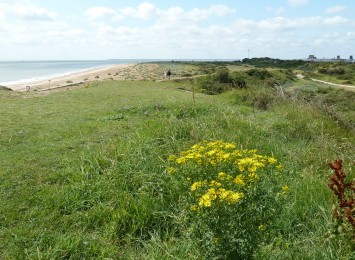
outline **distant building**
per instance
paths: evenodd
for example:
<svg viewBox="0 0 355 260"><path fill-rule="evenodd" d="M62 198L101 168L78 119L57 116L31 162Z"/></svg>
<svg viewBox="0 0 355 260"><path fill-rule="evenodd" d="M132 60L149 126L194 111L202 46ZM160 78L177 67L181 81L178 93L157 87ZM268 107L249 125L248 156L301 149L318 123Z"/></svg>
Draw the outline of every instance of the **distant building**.
<svg viewBox="0 0 355 260"><path fill-rule="evenodd" d="M308 58L309 60L313 60L317 59L315 55L310 54Z"/></svg>
<svg viewBox="0 0 355 260"><path fill-rule="evenodd" d="M321 62L343 62L354 63L355 61L353 59L353 55L350 55L349 59L342 59L340 55L337 55L335 59L335 57L330 59L331 58L325 58L319 59L314 55L310 54L307 59L303 59L304 61Z"/></svg>

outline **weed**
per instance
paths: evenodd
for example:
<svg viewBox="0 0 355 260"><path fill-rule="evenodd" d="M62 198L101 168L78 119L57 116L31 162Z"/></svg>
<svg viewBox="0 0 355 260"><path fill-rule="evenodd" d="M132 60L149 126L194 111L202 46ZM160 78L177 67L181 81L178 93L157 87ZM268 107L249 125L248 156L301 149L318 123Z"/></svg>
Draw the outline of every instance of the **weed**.
<svg viewBox="0 0 355 260"><path fill-rule="evenodd" d="M342 160L335 160L335 163L328 163L329 167L334 171L334 175L329 177L330 181L328 185L331 190L332 190L338 201L338 205L333 207L334 218L341 223L348 222L353 227L354 235L355 240L355 182L353 181L346 182L347 174L343 171L342 166Z"/></svg>

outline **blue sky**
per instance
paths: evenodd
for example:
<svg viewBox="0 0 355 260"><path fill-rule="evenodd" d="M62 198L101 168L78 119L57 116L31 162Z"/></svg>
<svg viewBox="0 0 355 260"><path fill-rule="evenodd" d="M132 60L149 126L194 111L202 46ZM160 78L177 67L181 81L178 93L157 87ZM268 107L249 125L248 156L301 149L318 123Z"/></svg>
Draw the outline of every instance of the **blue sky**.
<svg viewBox="0 0 355 260"><path fill-rule="evenodd" d="M180 1L164 0L140 1L134 0L128 1L106 0L97 1L89 0L63 0L59 1L43 0L0 0L0 60L37 60L60 59L110 59L114 58L149 59L238 59L248 57L267 57L287 59L307 58L310 53L320 58L332 58L338 55L347 58L355 53L355 0L349 0L243 0L224 0L216 1L210 0Z"/></svg>

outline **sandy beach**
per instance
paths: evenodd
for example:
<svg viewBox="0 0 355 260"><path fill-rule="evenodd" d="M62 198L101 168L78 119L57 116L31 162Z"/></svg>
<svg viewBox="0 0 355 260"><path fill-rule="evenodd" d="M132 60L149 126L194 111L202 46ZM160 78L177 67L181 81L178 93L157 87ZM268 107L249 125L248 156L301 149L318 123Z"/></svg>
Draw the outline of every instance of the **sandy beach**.
<svg viewBox="0 0 355 260"><path fill-rule="evenodd" d="M22 82L19 84L7 85L6 87L16 91L33 91L46 90L65 87L80 84L87 83L98 80L107 80L111 79L120 80L125 80L127 76L127 71L133 70L136 65L130 64L121 64L117 65L113 65L107 66L101 68L91 69L79 72L57 77L31 82Z"/></svg>

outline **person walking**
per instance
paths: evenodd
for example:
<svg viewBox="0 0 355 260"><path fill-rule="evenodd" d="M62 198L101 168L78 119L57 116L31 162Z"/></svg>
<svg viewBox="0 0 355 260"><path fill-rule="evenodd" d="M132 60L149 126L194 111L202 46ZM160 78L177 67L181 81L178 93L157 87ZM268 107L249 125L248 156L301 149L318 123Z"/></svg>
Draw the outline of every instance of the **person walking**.
<svg viewBox="0 0 355 260"><path fill-rule="evenodd" d="M166 77L170 80L171 75L172 75L170 70L169 69L166 73Z"/></svg>

